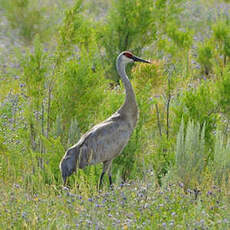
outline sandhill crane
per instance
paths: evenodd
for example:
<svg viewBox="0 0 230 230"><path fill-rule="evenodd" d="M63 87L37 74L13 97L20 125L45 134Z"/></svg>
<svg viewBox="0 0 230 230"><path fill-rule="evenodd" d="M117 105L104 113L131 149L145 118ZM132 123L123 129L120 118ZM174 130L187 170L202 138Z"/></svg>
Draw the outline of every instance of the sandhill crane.
<svg viewBox="0 0 230 230"><path fill-rule="evenodd" d="M125 71L126 64L134 62L139 62L150 63L150 62L135 56L129 51L123 51L117 58L116 63L117 71L125 87L126 96L125 101L121 107L111 116L106 120L100 123L95 126L82 136L78 142L67 150L60 163L60 168L64 184L65 186L67 177L71 175L78 168L83 169L85 166L92 165L103 162L103 170L100 177L99 188L101 187L104 174L107 173L109 177L110 187L112 184L111 170L112 160L119 155L127 144L136 125L138 117L138 107L137 105L134 91Z"/></svg>

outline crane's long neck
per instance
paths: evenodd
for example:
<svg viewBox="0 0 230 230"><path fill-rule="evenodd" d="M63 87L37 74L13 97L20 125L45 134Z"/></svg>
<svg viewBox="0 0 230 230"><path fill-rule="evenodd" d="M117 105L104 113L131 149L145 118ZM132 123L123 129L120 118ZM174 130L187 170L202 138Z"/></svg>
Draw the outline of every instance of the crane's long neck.
<svg viewBox="0 0 230 230"><path fill-rule="evenodd" d="M125 115L128 119L132 121L134 126L136 125L138 114L138 109L136 101L136 99L131 83L128 78L125 70L126 64L121 61L118 58L117 63L117 69L118 73L120 76L125 88L126 96L124 104L123 104L119 110L120 113Z"/></svg>

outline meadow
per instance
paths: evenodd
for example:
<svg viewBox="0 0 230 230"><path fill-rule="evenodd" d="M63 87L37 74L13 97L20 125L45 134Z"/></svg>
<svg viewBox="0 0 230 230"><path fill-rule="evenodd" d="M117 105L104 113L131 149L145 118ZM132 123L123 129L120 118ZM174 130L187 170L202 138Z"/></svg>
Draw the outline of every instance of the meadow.
<svg viewBox="0 0 230 230"><path fill-rule="evenodd" d="M226 0L109 0L70 0L66 1L56 0L0 0L0 180L0 229L230 229L230 113L230 2ZM113 190L109 186L108 176L104 178L103 186L99 191L98 184L102 168L101 164L87 167L83 170L79 170L68 179L69 186L64 188L59 167L59 163L67 149L78 141L82 135L94 125L106 119L119 108L125 98L124 87L116 71L115 62L117 55L123 50L129 50L142 58L151 60L152 64L131 64L126 70L135 91L139 109L139 120L128 144L120 156L115 159L112 166Z"/></svg>

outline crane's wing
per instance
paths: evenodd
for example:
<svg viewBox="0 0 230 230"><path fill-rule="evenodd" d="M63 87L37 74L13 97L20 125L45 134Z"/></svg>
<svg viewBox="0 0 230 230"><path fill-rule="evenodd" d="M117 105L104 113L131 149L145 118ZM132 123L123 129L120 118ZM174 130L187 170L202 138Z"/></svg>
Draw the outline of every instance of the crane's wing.
<svg viewBox="0 0 230 230"><path fill-rule="evenodd" d="M87 165L107 161L112 159L120 153L128 142L129 139L132 132L132 130L126 121L121 118L119 114L115 114L105 121L95 126L85 134L81 138L77 144L80 148L80 157L79 168L83 168Z"/></svg>

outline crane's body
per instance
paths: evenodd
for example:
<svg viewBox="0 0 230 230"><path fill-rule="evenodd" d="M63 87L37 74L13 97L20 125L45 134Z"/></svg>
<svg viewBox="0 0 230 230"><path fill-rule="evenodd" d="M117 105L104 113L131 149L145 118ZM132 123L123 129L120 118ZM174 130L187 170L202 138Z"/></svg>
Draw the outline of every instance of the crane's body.
<svg viewBox="0 0 230 230"><path fill-rule="evenodd" d="M125 87L126 93L125 103L110 117L104 121L96 125L81 137L78 142L67 150L60 164L64 185L66 182L66 178L69 176L78 168L82 169L87 166L103 162L103 171L100 178L100 187L104 174L107 172L109 176L110 184L112 184L111 171L112 160L118 155L119 155L127 144L138 120L138 108L134 92L131 84L125 72L125 67L128 62L139 61L149 63L149 62L136 57L129 52L125 51L120 54L117 59L117 70Z"/></svg>

